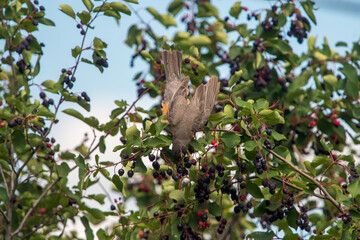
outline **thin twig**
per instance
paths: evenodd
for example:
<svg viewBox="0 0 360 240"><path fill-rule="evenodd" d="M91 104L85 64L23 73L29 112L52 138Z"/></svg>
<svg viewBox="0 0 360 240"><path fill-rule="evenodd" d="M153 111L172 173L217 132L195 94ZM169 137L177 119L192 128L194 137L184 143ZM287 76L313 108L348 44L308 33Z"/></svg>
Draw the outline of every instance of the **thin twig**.
<svg viewBox="0 0 360 240"><path fill-rule="evenodd" d="M49 185L48 186L42 193L38 199L37 199L33 205L27 212L24 217L19 226L11 235L13 237L17 235L23 228L27 220L38 204L45 196L50 189L60 180L61 180L61 177L58 177L56 180Z"/></svg>
<svg viewBox="0 0 360 240"><path fill-rule="evenodd" d="M336 201L327 191L322 184L312 177L298 168L289 161L288 161L284 158L272 150L265 147L263 148L265 149L283 162L287 164L297 172L301 175L309 180L315 184L324 194L326 199L328 200L342 213L344 212L341 206L341 204Z"/></svg>

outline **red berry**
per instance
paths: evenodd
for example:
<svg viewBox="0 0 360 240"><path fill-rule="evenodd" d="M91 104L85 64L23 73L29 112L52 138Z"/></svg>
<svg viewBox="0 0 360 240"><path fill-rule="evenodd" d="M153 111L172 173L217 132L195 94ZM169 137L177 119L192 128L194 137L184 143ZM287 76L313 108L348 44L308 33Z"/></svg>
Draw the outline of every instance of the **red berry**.
<svg viewBox="0 0 360 240"><path fill-rule="evenodd" d="M248 8L246 7L243 8L244 11L248 11Z"/></svg>
<svg viewBox="0 0 360 240"><path fill-rule="evenodd" d="M71 75L72 73L71 69L70 71L69 69L67 72L68 75Z"/></svg>
<svg viewBox="0 0 360 240"><path fill-rule="evenodd" d="M202 214L199 210L196 214L198 218L201 218Z"/></svg>
<svg viewBox="0 0 360 240"><path fill-rule="evenodd" d="M333 118L337 118L337 114L336 113L332 113L331 117Z"/></svg>
<svg viewBox="0 0 360 240"><path fill-rule="evenodd" d="M203 223L202 226L203 229L207 228L206 227L206 223Z"/></svg>
<svg viewBox="0 0 360 240"><path fill-rule="evenodd" d="M205 225L206 223L206 227L210 227L210 222L208 221L206 221Z"/></svg>
<svg viewBox="0 0 360 240"><path fill-rule="evenodd" d="M241 201L245 201L246 200L246 196L244 195L240 195L240 199Z"/></svg>
<svg viewBox="0 0 360 240"><path fill-rule="evenodd" d="M3 123L2 121L0 124L0 127L4 127L5 125L4 121Z"/></svg>
<svg viewBox="0 0 360 240"><path fill-rule="evenodd" d="M205 214L208 214L208 210L206 208L204 211Z"/></svg>
<svg viewBox="0 0 360 240"><path fill-rule="evenodd" d="M0 101L0 105L1 107L3 103L1 102L3 101Z"/></svg>
<svg viewBox="0 0 360 240"><path fill-rule="evenodd" d="M140 232L139 230L139 237L142 238L143 238L144 234L145 233L141 230Z"/></svg>
<svg viewBox="0 0 360 240"><path fill-rule="evenodd" d="M344 215L342 213L338 213L337 216L339 218L340 218Z"/></svg>
<svg viewBox="0 0 360 240"><path fill-rule="evenodd" d="M146 80L142 79L141 78L140 83L144 84L142 83L145 83L145 81Z"/></svg>
<svg viewBox="0 0 360 240"><path fill-rule="evenodd" d="M211 144L214 145L216 144L216 141L212 140L214 141L211 141Z"/></svg>
<svg viewBox="0 0 360 240"><path fill-rule="evenodd" d="M209 27L205 30L208 32L209 32L213 29L210 27Z"/></svg>
<svg viewBox="0 0 360 240"><path fill-rule="evenodd" d="M202 226L203 224L202 220L201 222L200 220L198 223L199 226Z"/></svg>
<svg viewBox="0 0 360 240"><path fill-rule="evenodd" d="M234 131L239 132L240 131L240 127L239 126L235 126L234 129Z"/></svg>
<svg viewBox="0 0 360 240"><path fill-rule="evenodd" d="M316 120L315 122L314 120L310 122L310 124L312 127L316 126Z"/></svg>
<svg viewBox="0 0 360 240"><path fill-rule="evenodd" d="M335 120L334 123L335 127L338 127L340 125L340 121L339 120Z"/></svg>
<svg viewBox="0 0 360 240"><path fill-rule="evenodd" d="M51 148L52 145L49 143L45 146L47 146L47 148Z"/></svg>

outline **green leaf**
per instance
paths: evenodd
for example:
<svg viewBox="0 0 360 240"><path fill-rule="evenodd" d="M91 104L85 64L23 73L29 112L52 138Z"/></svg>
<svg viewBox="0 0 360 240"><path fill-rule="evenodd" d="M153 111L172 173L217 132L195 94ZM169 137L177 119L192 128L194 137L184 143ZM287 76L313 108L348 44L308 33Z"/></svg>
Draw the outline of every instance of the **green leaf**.
<svg viewBox="0 0 360 240"><path fill-rule="evenodd" d="M259 187L256 184L249 181L247 181L246 184L246 188L248 192L249 193L255 198L263 198L264 196L261 191Z"/></svg>
<svg viewBox="0 0 360 240"><path fill-rule="evenodd" d="M136 164L134 170L136 172L145 173L147 172L147 168L144 164L141 158L140 158L136 160Z"/></svg>
<svg viewBox="0 0 360 240"><path fill-rule="evenodd" d="M222 134L221 139L225 144L226 147L228 148L232 148L240 144L240 136L233 132L226 132Z"/></svg>
<svg viewBox="0 0 360 240"><path fill-rule="evenodd" d="M119 12L121 12L128 15L131 15L131 11L130 10L125 4L118 2L112 2L109 4L111 8Z"/></svg>
<svg viewBox="0 0 360 240"><path fill-rule="evenodd" d="M21 131L17 130L15 130L12 134L11 136L14 147L16 152L20 153L25 149L26 143L25 136Z"/></svg>
<svg viewBox="0 0 360 240"><path fill-rule="evenodd" d="M221 209L218 203L214 202L212 202L208 204L207 207L208 210L210 214L212 214L214 216L221 216Z"/></svg>
<svg viewBox="0 0 360 240"><path fill-rule="evenodd" d="M229 13L231 13L229 14L235 18L239 18L238 17L241 11L242 10L240 1L236 1L238 2L235 2L231 8Z"/></svg>
<svg viewBox="0 0 360 240"><path fill-rule="evenodd" d="M357 71L353 66L347 63L343 63L343 68L341 71L346 77L346 82L345 89L348 95L353 98L358 98L359 92L359 87Z"/></svg>
<svg viewBox="0 0 360 240"><path fill-rule="evenodd" d="M73 109L67 109L63 110L63 112L76 118L80 120L84 121L84 118L82 114L77 111Z"/></svg>
<svg viewBox="0 0 360 240"><path fill-rule="evenodd" d="M314 24L316 24L316 20L315 16L313 12L313 5L316 4L312 1L301 1L300 3L311 20Z"/></svg>
<svg viewBox="0 0 360 240"><path fill-rule="evenodd" d="M306 168L312 175L312 176L316 176L316 171L314 167L313 167L309 161L304 161L304 164Z"/></svg>
<svg viewBox="0 0 360 240"><path fill-rule="evenodd" d="M114 174L112 178L112 181L116 187L120 192L123 192L123 183L118 175Z"/></svg>
<svg viewBox="0 0 360 240"><path fill-rule="evenodd" d="M64 160L75 159L76 155L70 152L63 152L65 153L61 153L59 156L60 158Z"/></svg>
<svg viewBox="0 0 360 240"><path fill-rule="evenodd" d="M258 240L272 240L275 235L272 231L268 232L252 232L251 234L247 235L247 239Z"/></svg>
<svg viewBox="0 0 360 240"><path fill-rule="evenodd" d="M89 12L91 12L94 6L94 4L90 1L92 0L82 0L83 3Z"/></svg>
<svg viewBox="0 0 360 240"><path fill-rule="evenodd" d="M71 50L72 52L72 56L75 58L80 54L82 50L80 46L77 46Z"/></svg>
<svg viewBox="0 0 360 240"><path fill-rule="evenodd" d="M85 228L85 231L87 240L92 240L94 239L94 235L91 227L90 226L88 219L84 216L82 218L81 216L81 221L83 224Z"/></svg>
<svg viewBox="0 0 360 240"><path fill-rule="evenodd" d="M263 120L272 125L280 124L284 124L285 123L284 118L280 115L278 111L274 110L266 109L259 111L259 115L263 118Z"/></svg>
<svg viewBox="0 0 360 240"><path fill-rule="evenodd" d="M138 0L123 0L130 3L133 3L138 4Z"/></svg>
<svg viewBox="0 0 360 240"><path fill-rule="evenodd" d="M274 140L279 141L288 139L284 136L284 135L277 132L273 130L271 136Z"/></svg>
<svg viewBox="0 0 360 240"><path fill-rule="evenodd" d="M329 75L331 74L323 76L324 81L326 82L334 88L337 86L338 80L334 75Z"/></svg>
<svg viewBox="0 0 360 240"><path fill-rule="evenodd" d="M275 152L280 155L280 156L284 158L288 161L291 161L291 155L288 148L287 148L283 146L279 146L275 148L274 151Z"/></svg>
<svg viewBox="0 0 360 240"><path fill-rule="evenodd" d="M67 163L63 162L61 165L57 165L57 171L59 176L63 178L67 178L68 176L69 171L70 173L70 168Z"/></svg>
<svg viewBox="0 0 360 240"><path fill-rule="evenodd" d="M87 23L91 20L91 16L90 13L86 11L81 11L83 12L75 14L80 18L80 19L83 24L89 24Z"/></svg>
<svg viewBox="0 0 360 240"><path fill-rule="evenodd" d="M137 128L136 125L131 126L130 128L126 129L126 137L129 138L133 137L140 138L140 132Z"/></svg>
<svg viewBox="0 0 360 240"><path fill-rule="evenodd" d="M333 146L330 142L326 143L324 138L321 138L320 142L322 146L323 146L326 151L330 152L333 148Z"/></svg>
<svg viewBox="0 0 360 240"><path fill-rule="evenodd" d="M102 153L104 153L106 149L105 138L104 136L101 136L99 142L99 151Z"/></svg>
<svg viewBox="0 0 360 240"><path fill-rule="evenodd" d="M193 45L200 45L202 46L211 44L211 39L208 37L204 35L201 35L197 36L192 36L187 40L186 40L190 46Z"/></svg>
<svg viewBox="0 0 360 240"><path fill-rule="evenodd" d="M171 199L175 199L179 204L181 204L185 203L185 200L184 191L180 190L175 189L177 190L172 190L169 195L169 196Z"/></svg>
<svg viewBox="0 0 360 240"><path fill-rule="evenodd" d="M74 20L75 18L75 13L71 6L66 4L63 4L59 6L61 11L65 13L67 15L73 18Z"/></svg>
<svg viewBox="0 0 360 240"><path fill-rule="evenodd" d="M360 180L358 179L354 181L349 184L347 189L350 194L351 194L353 198L356 198L360 193Z"/></svg>
<svg viewBox="0 0 360 240"><path fill-rule="evenodd" d="M234 74L232 75L229 81L229 87L232 87L239 79L242 75L243 74L243 70L240 70L238 71Z"/></svg>
<svg viewBox="0 0 360 240"><path fill-rule="evenodd" d="M9 34L6 28L2 25L0 25L0 37L3 38L8 38L9 36Z"/></svg>

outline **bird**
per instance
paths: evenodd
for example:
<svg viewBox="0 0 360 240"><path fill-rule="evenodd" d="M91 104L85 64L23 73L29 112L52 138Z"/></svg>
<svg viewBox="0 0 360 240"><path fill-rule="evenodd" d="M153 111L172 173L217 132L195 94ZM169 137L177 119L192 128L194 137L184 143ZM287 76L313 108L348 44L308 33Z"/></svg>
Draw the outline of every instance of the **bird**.
<svg viewBox="0 0 360 240"><path fill-rule="evenodd" d="M208 120L217 99L217 96L220 90L220 83L217 76L212 76L208 83L198 86L191 100L187 99L188 93L188 85L190 80L189 76L182 78L181 68L182 58L182 53L176 50L172 51L167 50L160 53L163 61L166 79L166 85L164 94L163 113L166 117L169 126L172 131L172 154L175 160L182 158L187 151L188 145L193 138L196 132L202 131Z"/></svg>

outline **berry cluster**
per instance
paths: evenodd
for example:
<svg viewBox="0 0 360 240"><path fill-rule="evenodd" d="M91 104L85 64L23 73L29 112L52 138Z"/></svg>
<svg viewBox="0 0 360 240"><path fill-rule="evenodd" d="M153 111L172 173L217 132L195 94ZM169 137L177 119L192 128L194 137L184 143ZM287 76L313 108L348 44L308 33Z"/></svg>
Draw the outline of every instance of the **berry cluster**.
<svg viewBox="0 0 360 240"><path fill-rule="evenodd" d="M352 217L351 217L350 213L346 212L348 213L340 213L338 214L338 218L342 218L340 219L345 223L343 224L347 224L351 222L352 221Z"/></svg>
<svg viewBox="0 0 360 240"><path fill-rule="evenodd" d="M53 105L54 104L54 100L51 98L47 99L45 92L41 91L39 95L40 97L43 101L42 105L45 105L43 106L48 107L49 105Z"/></svg>
<svg viewBox="0 0 360 240"><path fill-rule="evenodd" d="M307 18L302 16L299 14L296 15L296 20L292 20L290 29L287 34L289 35L287 36L294 36L300 44L302 43L304 38L307 38L308 35L306 30L305 25L310 26L310 24Z"/></svg>
<svg viewBox="0 0 360 240"><path fill-rule="evenodd" d="M63 75L64 73L65 75L62 81L61 82L62 85L66 84L69 89L70 87L70 90L73 86L73 82L77 81L75 80L77 79L73 76L70 75L72 75L72 71L71 70L67 70L63 68L61 71Z"/></svg>
<svg viewBox="0 0 360 240"><path fill-rule="evenodd" d="M353 182L355 179L355 178L359 178L359 175L356 168L353 166L352 167L351 165L350 170L351 175L348 177L349 183Z"/></svg>
<svg viewBox="0 0 360 240"><path fill-rule="evenodd" d="M257 153L253 162L254 165L256 169L256 172L259 174L261 174L268 169L267 165L267 161L262 157L261 153Z"/></svg>
<svg viewBox="0 0 360 240"><path fill-rule="evenodd" d="M211 222L207 221L208 217L207 212L208 214L208 210L206 208L203 213L200 211L198 211L196 215L197 215L198 221L198 228L201 229L199 228L205 229L209 227L210 227L210 223Z"/></svg>
<svg viewBox="0 0 360 240"><path fill-rule="evenodd" d="M200 177L198 180L198 181L194 188L195 196L199 203L205 202L204 201L209 199L209 195L211 192L210 188L209 187L210 179L209 177L205 178L204 177Z"/></svg>
<svg viewBox="0 0 360 240"><path fill-rule="evenodd" d="M102 58L101 58L97 60L96 60L95 64L99 66L101 66L105 68L109 67L108 66L108 63L106 59Z"/></svg>
<svg viewBox="0 0 360 240"><path fill-rule="evenodd" d="M253 78L254 82L254 85L257 90L261 90L261 88L266 87L272 79L271 72L271 71L268 65L267 64L262 68L257 70Z"/></svg>
<svg viewBox="0 0 360 240"><path fill-rule="evenodd" d="M223 218L222 220L221 217L222 216L218 216L217 218L216 216L216 220L220 221L221 222L217 230L218 233L221 234L222 234L227 223L227 220Z"/></svg>
<svg viewBox="0 0 360 240"><path fill-rule="evenodd" d="M305 205L304 207L301 207L301 211L302 211L301 215L300 215L298 220L297 218L296 225L302 230L306 229L305 230L305 231L310 232L311 228L309 225L308 217L307 213L308 209Z"/></svg>
<svg viewBox="0 0 360 240"><path fill-rule="evenodd" d="M83 98L85 101L90 102L90 99L86 92L82 92L80 97L79 95L78 98L79 101Z"/></svg>

